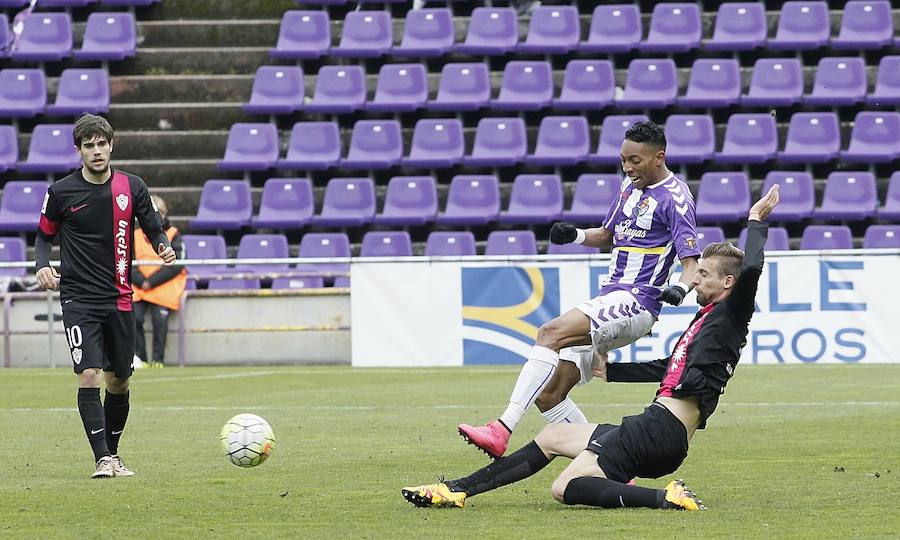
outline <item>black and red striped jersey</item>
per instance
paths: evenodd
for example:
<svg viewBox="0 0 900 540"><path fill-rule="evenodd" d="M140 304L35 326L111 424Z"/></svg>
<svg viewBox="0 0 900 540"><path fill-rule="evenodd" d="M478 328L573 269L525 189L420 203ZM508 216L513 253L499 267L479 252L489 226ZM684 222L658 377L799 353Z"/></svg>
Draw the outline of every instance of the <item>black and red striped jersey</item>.
<svg viewBox="0 0 900 540"><path fill-rule="evenodd" d="M136 217L144 233L154 241L154 245L169 243L162 226L163 221L150 198L148 189L142 178L116 170L104 184L96 184L86 181L80 169L50 185L43 203L38 231L38 241L50 242L58 235L60 248L60 295L63 306L113 307L121 311L132 310L131 265L133 254L133 224ZM49 266L49 248L37 249L36 268Z"/></svg>
<svg viewBox="0 0 900 540"><path fill-rule="evenodd" d="M607 380L613 382L661 382L656 395L680 398L695 396L699 397L700 423L698 428L703 429L709 416L713 413L722 394L737 365L748 334L749 323L755 309L755 297L763 267L768 226L766 222L750 221L741 273L729 296L723 301L702 307L675 345L669 357L651 362L633 363L612 363L607 365Z"/></svg>

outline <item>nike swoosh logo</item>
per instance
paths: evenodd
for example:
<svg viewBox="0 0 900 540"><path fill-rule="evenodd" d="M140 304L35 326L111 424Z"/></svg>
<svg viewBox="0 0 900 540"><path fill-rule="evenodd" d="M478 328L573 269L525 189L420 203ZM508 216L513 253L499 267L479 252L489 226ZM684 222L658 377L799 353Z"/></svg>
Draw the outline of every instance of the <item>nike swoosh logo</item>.
<svg viewBox="0 0 900 540"><path fill-rule="evenodd" d="M91 430L91 435L99 433L103 431L103 428L96 430Z"/></svg>
<svg viewBox="0 0 900 540"><path fill-rule="evenodd" d="M70 211L71 213L75 213L88 206L88 203L86 203L76 206L70 206Z"/></svg>
<svg viewBox="0 0 900 540"><path fill-rule="evenodd" d="M117 435L121 434L124 430L119 430L121 431L112 431L111 434L113 435Z"/></svg>
<svg viewBox="0 0 900 540"><path fill-rule="evenodd" d="M601 445L597 440L591 440L591 444L598 447L602 447L602 443Z"/></svg>

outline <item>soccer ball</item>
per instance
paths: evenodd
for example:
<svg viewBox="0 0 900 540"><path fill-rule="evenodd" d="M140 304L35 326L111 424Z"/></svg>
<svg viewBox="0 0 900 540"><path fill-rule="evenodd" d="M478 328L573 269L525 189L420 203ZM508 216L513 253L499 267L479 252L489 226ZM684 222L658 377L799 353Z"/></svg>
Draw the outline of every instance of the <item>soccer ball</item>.
<svg viewBox="0 0 900 540"><path fill-rule="evenodd" d="M275 440L271 426L262 418L254 414L242 413L233 417L223 426L220 436L221 443L227 457L235 465L242 467L254 467L263 463L269 456L275 444Z"/></svg>

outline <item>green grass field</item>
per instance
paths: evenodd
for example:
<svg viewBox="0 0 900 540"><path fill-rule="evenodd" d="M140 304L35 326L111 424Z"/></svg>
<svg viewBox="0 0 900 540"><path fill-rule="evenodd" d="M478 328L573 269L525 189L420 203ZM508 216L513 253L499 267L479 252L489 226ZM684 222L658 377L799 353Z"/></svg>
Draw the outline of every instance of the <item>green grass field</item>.
<svg viewBox="0 0 900 540"><path fill-rule="evenodd" d="M459 421L481 422L502 412L517 368L355 370L348 368L172 368L137 371L132 385L132 412L119 452L138 476L90 481L93 464L75 405L75 377L66 370L0 370L0 433L5 444L0 461L0 538L500 538L665 538L677 535L700 538L897 538L900 534L900 366L754 366L739 369L708 428L694 436L689 456L679 473L711 509L703 513L643 510L604 510L560 505L549 497L549 485L566 460L558 460L527 481L470 499L465 509L416 509L400 496L401 486L433 482L440 473L453 478L485 465L487 457L464 444L455 431ZM217 434L225 421L237 412L259 413L272 424L278 443L269 461L254 470L231 466L220 450ZM611 385L595 382L572 394L593 421L616 422L624 415L638 413L654 394L654 384ZM513 436L513 448L528 442L544 422L533 410ZM668 479L638 481L642 485L662 486Z"/></svg>

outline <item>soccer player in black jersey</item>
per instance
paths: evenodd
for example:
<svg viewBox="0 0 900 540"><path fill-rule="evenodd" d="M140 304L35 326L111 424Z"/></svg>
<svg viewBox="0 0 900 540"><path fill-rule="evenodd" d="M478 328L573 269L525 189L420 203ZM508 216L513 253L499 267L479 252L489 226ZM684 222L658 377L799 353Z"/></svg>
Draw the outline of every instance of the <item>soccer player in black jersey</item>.
<svg viewBox="0 0 900 540"><path fill-rule="evenodd" d="M75 150L81 155L82 167L49 187L43 204L35 246L38 284L45 289L59 289L66 335L78 380L78 406L85 432L93 450L96 466L93 478L133 475L118 456L118 443L125 426L129 410L129 378L132 373L135 331L132 303L131 270L133 225L136 218L166 264L173 264L176 256L162 227L163 221L151 201L146 184L139 177L110 168L110 158L114 142L113 129L104 118L88 114L81 117L74 126ZM51 241L59 236L61 265L58 271L50 266ZM106 386L105 400L101 405L100 386L104 378Z"/></svg>
<svg viewBox="0 0 900 540"><path fill-rule="evenodd" d="M546 426L531 443L466 477L434 484L401 489L405 498L417 506L464 506L466 498L521 480L536 473L558 455L574 459L552 484L551 494L558 501L570 505L579 504L606 508L637 507L697 510L705 509L700 500L679 480L672 481L663 489L653 489L626 484L633 477L658 478L676 471L687 455L689 442L696 429L704 429L737 365L755 306L754 301L762 269L768 226L764 220L778 204L780 188L776 185L750 209L746 253L725 242L706 246L692 282L700 309L667 358L645 363L618 363L601 365L594 375L609 381L636 382L661 382L654 401L640 414L623 418L621 425L601 424L553 424Z"/></svg>

